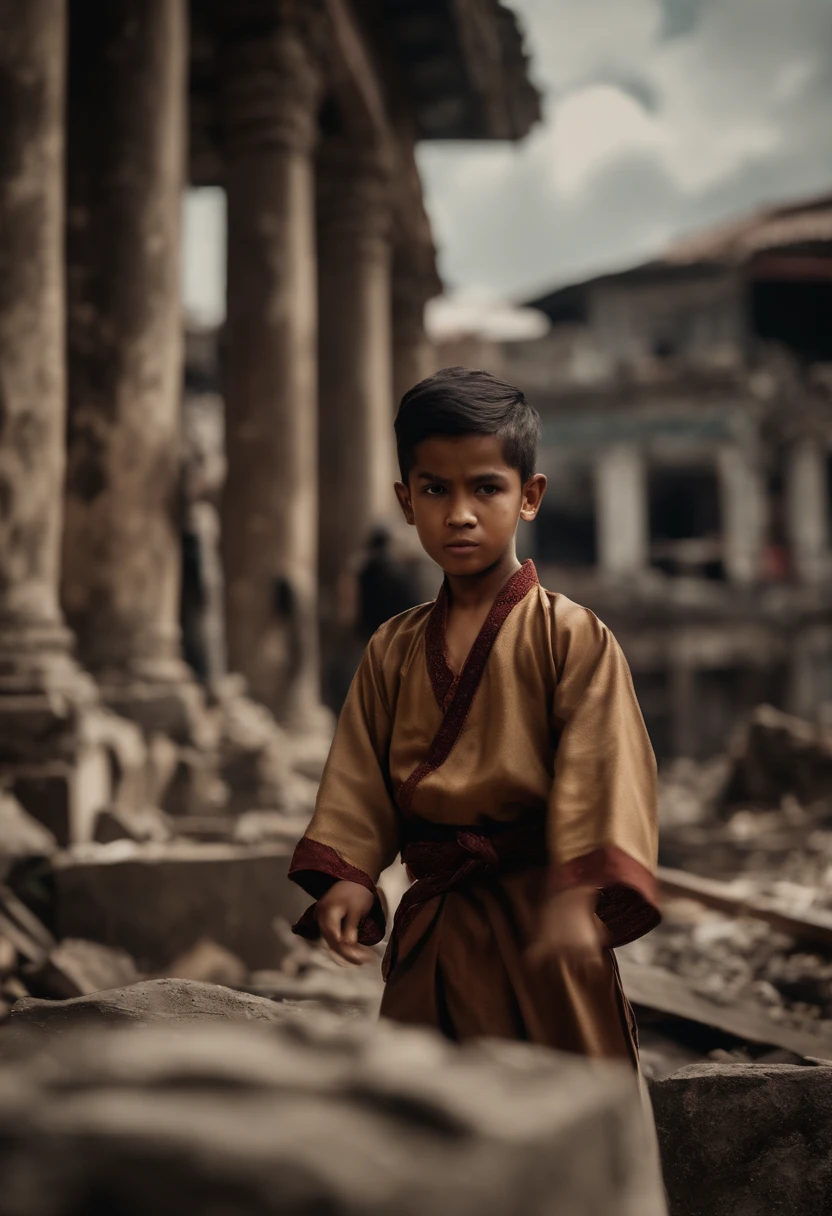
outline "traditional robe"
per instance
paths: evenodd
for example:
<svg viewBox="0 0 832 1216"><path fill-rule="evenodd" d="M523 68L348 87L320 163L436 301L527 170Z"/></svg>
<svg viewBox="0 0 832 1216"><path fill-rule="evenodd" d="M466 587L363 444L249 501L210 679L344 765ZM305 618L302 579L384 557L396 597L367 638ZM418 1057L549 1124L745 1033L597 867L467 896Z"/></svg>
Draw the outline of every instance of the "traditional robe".
<svg viewBox="0 0 832 1216"><path fill-rule="evenodd" d="M295 851L289 875L317 899L339 878L358 882L376 894L378 876L401 853L416 880L403 899L388 950L382 1016L438 1028L456 1040L484 1034L526 1040L591 1056L636 1058L634 1022L609 948L599 964L577 967L559 959L538 970L525 961L543 899L550 890L585 884L598 890L597 913L607 926L613 948L644 934L659 922L654 875L657 849L655 762L625 659L611 633L589 610L541 587L530 560L502 588L459 675L450 670L445 641L449 594L445 584L435 602L406 611L379 628L367 648L342 711L309 828ZM384 935L384 917L378 897L358 939L372 945ZM295 930L312 937L317 932L311 910Z"/></svg>

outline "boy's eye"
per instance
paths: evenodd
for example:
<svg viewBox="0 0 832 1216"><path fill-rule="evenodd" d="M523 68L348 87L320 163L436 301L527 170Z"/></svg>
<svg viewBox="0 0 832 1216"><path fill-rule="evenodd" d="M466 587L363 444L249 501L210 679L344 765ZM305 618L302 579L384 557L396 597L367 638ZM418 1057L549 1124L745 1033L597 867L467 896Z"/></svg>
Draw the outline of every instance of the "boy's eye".
<svg viewBox="0 0 832 1216"><path fill-rule="evenodd" d="M422 491L423 494L429 496L435 496L444 493L444 487L436 484L432 484L424 487Z"/></svg>
<svg viewBox="0 0 832 1216"><path fill-rule="evenodd" d="M488 484L479 487L479 492L488 496L492 496L499 492L499 487L493 484Z"/></svg>

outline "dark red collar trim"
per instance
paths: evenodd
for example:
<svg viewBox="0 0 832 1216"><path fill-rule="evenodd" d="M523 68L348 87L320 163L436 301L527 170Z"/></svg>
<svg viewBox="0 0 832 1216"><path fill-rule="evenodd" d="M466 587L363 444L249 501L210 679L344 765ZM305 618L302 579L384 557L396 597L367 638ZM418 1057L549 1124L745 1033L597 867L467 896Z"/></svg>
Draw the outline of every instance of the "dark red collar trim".
<svg viewBox="0 0 832 1216"><path fill-rule="evenodd" d="M473 645L458 679L448 666L445 651L445 631L448 607L448 593L444 583L428 621L425 644L428 669L434 694L445 712L441 725L430 746L427 757L397 789L397 804L404 814L410 810L414 792L420 782L446 760L459 737L484 671L489 654L501 627L512 610L539 581L533 562L528 559L499 592Z"/></svg>
<svg viewBox="0 0 832 1216"><path fill-rule="evenodd" d="M454 673L447 660L446 634L449 603L449 594L447 577L443 582L427 622L425 638L427 668L433 692L441 708L445 710L448 705L448 695L472 663L482 646L484 637L493 634L485 652L486 658L497 632L513 607L522 600L539 581L533 561L528 558L501 589L492 606L459 676Z"/></svg>

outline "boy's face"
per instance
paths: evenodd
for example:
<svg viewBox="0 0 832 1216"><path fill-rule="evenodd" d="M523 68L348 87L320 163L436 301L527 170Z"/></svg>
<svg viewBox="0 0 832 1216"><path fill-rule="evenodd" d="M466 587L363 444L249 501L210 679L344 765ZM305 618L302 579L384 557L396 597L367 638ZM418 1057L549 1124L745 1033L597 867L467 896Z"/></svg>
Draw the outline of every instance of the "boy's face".
<svg viewBox="0 0 832 1216"><path fill-rule="evenodd" d="M428 555L450 575L474 575L489 569L510 553L513 557L515 534L519 519L534 520L545 489L546 479L538 473L522 486L519 471L505 463L500 437L491 435L432 436L417 446L408 485L397 483L396 491L407 522L416 526L421 543Z"/></svg>

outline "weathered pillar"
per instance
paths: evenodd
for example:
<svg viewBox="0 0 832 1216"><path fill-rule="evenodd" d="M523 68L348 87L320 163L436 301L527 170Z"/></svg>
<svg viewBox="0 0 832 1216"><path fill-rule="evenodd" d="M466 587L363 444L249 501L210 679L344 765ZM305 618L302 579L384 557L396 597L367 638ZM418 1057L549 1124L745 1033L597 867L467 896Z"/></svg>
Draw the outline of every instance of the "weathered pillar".
<svg viewBox="0 0 832 1216"><path fill-rule="evenodd" d="M251 692L286 723L301 725L316 715L319 698L316 604L318 523L316 339L317 327L314 178L313 160L322 77L317 51L319 2L271 4L269 22L252 24L229 13L223 35L221 99L228 203L227 363L225 376L227 477L223 499L223 553L226 582L226 625L230 668L245 674Z"/></svg>
<svg viewBox="0 0 832 1216"><path fill-rule="evenodd" d="M786 515L788 536L794 569L801 582L818 585L830 574L829 499L830 488L827 484L827 454L825 449L814 437L806 436L796 441L789 450L786 474Z"/></svg>
<svg viewBox="0 0 832 1216"><path fill-rule="evenodd" d="M64 459L65 403L63 220L64 172L65 0L0 0L0 441L0 768L27 809L47 824L63 842L88 835L96 808L110 796L103 751L85 737L86 714L96 702L94 686L71 659L72 636L62 620L58 593Z"/></svg>
<svg viewBox="0 0 832 1216"><path fill-rule="evenodd" d="M109 0L106 5L72 4L70 10L67 239L69 391L68 470L62 594L66 615L78 638L81 657L97 678L106 702L147 727L189 738L199 697L180 655L179 606L180 554L180 413L182 345L180 306L180 217L183 185L187 47L186 0Z"/></svg>
<svg viewBox="0 0 832 1216"><path fill-rule="evenodd" d="M373 525L395 518L396 502L392 483L397 479L393 425L394 415L391 322L391 206L388 169L383 156L375 149L332 138L323 145L319 158L318 197L320 336L319 343L320 405L320 472L322 499L326 504L320 527L320 580L323 622L331 618L338 580L351 556L361 549Z"/></svg>
<svg viewBox="0 0 832 1216"><path fill-rule="evenodd" d="M635 576L647 566L649 553L649 531L644 460L636 445L621 443L608 447L601 453L595 466L595 491L599 566L606 574L617 577Z"/></svg>
<svg viewBox="0 0 832 1216"><path fill-rule="evenodd" d="M402 397L409 389L436 369L432 346L425 327L425 310L427 302L442 290L437 276L410 264L404 253L397 250L393 260L392 293L393 410L393 414Z"/></svg>
<svg viewBox="0 0 832 1216"><path fill-rule="evenodd" d="M738 585L752 585L759 578L766 517L765 512L765 492L762 477L753 456L744 447L731 445L720 449L718 456L722 520L723 562L728 579Z"/></svg>

